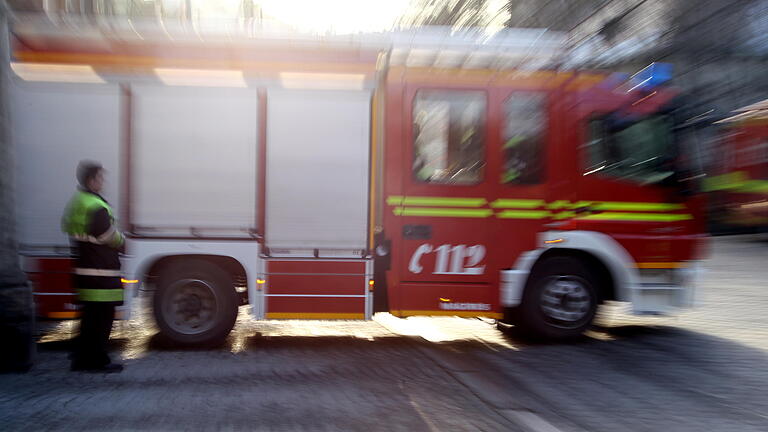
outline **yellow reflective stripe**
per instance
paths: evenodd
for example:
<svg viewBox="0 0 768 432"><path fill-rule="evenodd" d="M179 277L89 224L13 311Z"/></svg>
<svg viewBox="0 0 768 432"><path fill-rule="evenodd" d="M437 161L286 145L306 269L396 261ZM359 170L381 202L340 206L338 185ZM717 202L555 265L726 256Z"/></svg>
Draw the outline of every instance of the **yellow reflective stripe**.
<svg viewBox="0 0 768 432"><path fill-rule="evenodd" d="M568 200L557 200L547 204L546 208L549 209L555 210L559 209L566 208L571 204Z"/></svg>
<svg viewBox="0 0 768 432"><path fill-rule="evenodd" d="M440 208L407 207L406 207L397 207L393 209L393 214L400 216L424 216L447 217L485 218L492 215L493 211L489 209L462 209Z"/></svg>
<svg viewBox="0 0 768 432"><path fill-rule="evenodd" d="M703 187L704 191L711 191L731 189L737 188L743 185L749 178L746 172L742 171L738 171L703 179Z"/></svg>
<svg viewBox="0 0 768 432"><path fill-rule="evenodd" d="M480 218L487 218L494 214L492 210L488 209L465 209L443 208L398 207L393 209L393 213L398 216L455 217ZM550 216L551 212L544 210L504 210L496 213L497 218L514 219L542 219Z"/></svg>
<svg viewBox="0 0 768 432"><path fill-rule="evenodd" d="M535 208L543 206L546 202L544 200L536 199L498 199L489 204L493 208Z"/></svg>
<svg viewBox="0 0 768 432"><path fill-rule="evenodd" d="M555 221L575 217L583 220L628 221L671 222L693 219L690 214L649 213L603 212L578 216L574 211L565 211L554 214L547 210L503 210L495 214L496 217L504 219L543 219L551 216ZM445 208L403 207L395 207L392 213L398 216L445 217L486 218L491 216L495 213L490 209L467 209Z"/></svg>
<svg viewBox="0 0 768 432"><path fill-rule="evenodd" d="M516 219L541 219L550 216L550 212L545 210L505 210L496 214L497 218Z"/></svg>
<svg viewBox="0 0 768 432"><path fill-rule="evenodd" d="M267 312L266 317L268 319L297 319L320 320L364 320L366 316L362 313L304 313L282 312Z"/></svg>
<svg viewBox="0 0 768 432"><path fill-rule="evenodd" d="M651 213L636 213L614 212L602 212L604 213L588 214L590 215L579 216L578 219L592 220L619 221L640 221L663 222L670 222L693 219L690 214L673 214Z"/></svg>
<svg viewBox="0 0 768 432"><path fill-rule="evenodd" d="M589 207L598 210L636 211L666 211L679 210L684 208L683 204L670 203L660 203L638 202L597 202Z"/></svg>
<svg viewBox="0 0 768 432"><path fill-rule="evenodd" d="M636 262L635 267L639 269L675 269L684 268L688 267L688 263L682 262Z"/></svg>
<svg viewBox="0 0 768 432"><path fill-rule="evenodd" d="M575 209L585 207L596 210L630 211L670 211L683 209L686 207L682 204L674 203L642 202L627 202L605 201L579 201L568 206L572 209Z"/></svg>
<svg viewBox="0 0 768 432"><path fill-rule="evenodd" d="M79 289L78 292L80 301L97 302L114 302L123 300L123 289Z"/></svg>
<svg viewBox="0 0 768 432"><path fill-rule="evenodd" d="M768 193L768 180L748 180L741 186L738 189L739 192L752 193Z"/></svg>
<svg viewBox="0 0 768 432"><path fill-rule="evenodd" d="M466 207L483 207L487 202L484 198L465 198L443 197L410 196L402 198L402 205L423 206L443 206Z"/></svg>
<svg viewBox="0 0 768 432"><path fill-rule="evenodd" d="M704 179L703 188L705 191L730 190L737 192L750 193L768 193L768 180L750 179L748 173L741 171L737 171L721 175Z"/></svg>
<svg viewBox="0 0 768 432"><path fill-rule="evenodd" d="M558 200L548 203L540 199L523 199L499 198L488 205L494 209L537 209L544 206L547 210L504 210L495 215L500 218L535 219L549 217L560 220L577 216L575 212L566 209L586 208L601 211L601 213L582 215L581 219L604 220L670 221L692 219L690 214L674 214L670 215L643 213L637 214L628 212L668 212L685 209L685 205L677 203L644 202L592 201L571 202L567 200ZM483 198L466 198L419 196L389 196L386 201L388 205L394 205L393 213L398 216L475 217L479 218L493 216L493 211L486 208L480 209L442 208L438 207L482 207L489 203ZM755 184L754 190L762 190L763 184ZM553 215L548 210L564 210Z"/></svg>
<svg viewBox="0 0 768 432"><path fill-rule="evenodd" d="M572 211L562 211L564 212L560 212L553 215L553 219L559 220L569 218L575 217L576 213Z"/></svg>
<svg viewBox="0 0 768 432"><path fill-rule="evenodd" d="M446 316L469 317L482 317L495 318L499 319L503 318L503 313L483 311L435 310L394 310L390 312L396 316L400 317L411 316Z"/></svg>

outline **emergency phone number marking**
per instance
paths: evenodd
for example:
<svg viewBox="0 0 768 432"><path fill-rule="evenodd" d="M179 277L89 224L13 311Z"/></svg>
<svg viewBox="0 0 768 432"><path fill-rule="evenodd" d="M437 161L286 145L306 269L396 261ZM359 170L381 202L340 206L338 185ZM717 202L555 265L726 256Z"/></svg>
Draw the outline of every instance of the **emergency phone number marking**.
<svg viewBox="0 0 768 432"><path fill-rule="evenodd" d="M430 244L421 244L414 252L409 263L409 271L416 274L421 273L424 269L420 262L424 255L432 253L436 253L435 266L431 274L460 275L484 275L485 265L480 265L485 256L486 250L485 246L481 245L465 246L467 245L459 245L453 246L449 244L441 245L435 248Z"/></svg>

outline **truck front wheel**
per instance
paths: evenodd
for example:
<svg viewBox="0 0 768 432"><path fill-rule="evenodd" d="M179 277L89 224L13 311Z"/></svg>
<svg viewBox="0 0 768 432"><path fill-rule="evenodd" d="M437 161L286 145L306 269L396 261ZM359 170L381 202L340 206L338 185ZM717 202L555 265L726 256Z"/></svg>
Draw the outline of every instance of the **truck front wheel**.
<svg viewBox="0 0 768 432"><path fill-rule="evenodd" d="M524 334L538 338L551 339L568 339L582 334L590 325L595 315L597 307L597 296L595 278L579 260L566 257L551 257L536 266L524 294L522 304L517 308L515 324L523 330Z"/></svg>
<svg viewBox="0 0 768 432"><path fill-rule="evenodd" d="M162 333L169 341L186 346L210 346L222 343L235 324L238 310L238 297L233 285L231 276L220 267L208 261L196 259L173 262L159 275L157 290L154 295L153 309L156 322Z"/></svg>

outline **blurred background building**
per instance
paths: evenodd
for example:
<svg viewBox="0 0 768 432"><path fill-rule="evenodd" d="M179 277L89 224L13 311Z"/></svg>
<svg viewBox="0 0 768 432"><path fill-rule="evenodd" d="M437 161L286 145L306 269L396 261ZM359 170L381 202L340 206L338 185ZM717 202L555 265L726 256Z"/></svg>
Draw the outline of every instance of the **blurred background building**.
<svg viewBox="0 0 768 432"><path fill-rule="evenodd" d="M124 17L128 19L156 19L160 22L193 22L222 20L239 23L244 29L268 25L307 29L307 19L295 10L305 6L310 14L313 30L337 31L377 31L393 25L403 27L430 25L495 28L506 27L541 28L566 32L569 36L569 66L612 69L629 72L636 71L655 60L674 64L674 84L685 91L702 106L709 106L721 115L768 97L768 76L762 70L768 56L768 0L480 0L403 0L388 2L351 2L342 0L303 2L304 6L292 6L292 15L287 17L273 0L202 1L198 0L12 0L8 2L14 12L42 12L52 15L71 14L92 17ZM384 15L373 21L358 17L367 10L355 7L354 3L366 3L370 14ZM340 25L344 21L357 21L357 27ZM387 3L386 11L384 6L369 6L378 3ZM325 14L316 14L317 9L327 10Z"/></svg>

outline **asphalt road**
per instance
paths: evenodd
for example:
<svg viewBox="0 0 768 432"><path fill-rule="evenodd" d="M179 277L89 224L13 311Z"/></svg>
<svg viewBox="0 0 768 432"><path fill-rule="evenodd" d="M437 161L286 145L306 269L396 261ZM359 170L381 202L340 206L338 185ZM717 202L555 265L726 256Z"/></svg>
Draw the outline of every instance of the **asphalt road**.
<svg viewBox="0 0 768 432"><path fill-rule="evenodd" d="M751 236L717 238L700 288L700 307L673 318L631 317L619 303L602 309L597 326L583 338L570 344L528 344L482 320L416 317L402 320L380 313L373 322L319 322L315 321L255 322L242 312L237 327L223 347L212 350L179 350L162 345L146 312L132 321L117 323L113 335L114 349L128 367L122 374L110 375L68 372L68 341L75 329L73 321L41 325L38 364L25 375L0 375L0 426L4 430L227 430L502 431L768 431L768 254L768 239Z"/></svg>

